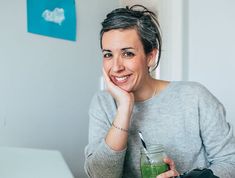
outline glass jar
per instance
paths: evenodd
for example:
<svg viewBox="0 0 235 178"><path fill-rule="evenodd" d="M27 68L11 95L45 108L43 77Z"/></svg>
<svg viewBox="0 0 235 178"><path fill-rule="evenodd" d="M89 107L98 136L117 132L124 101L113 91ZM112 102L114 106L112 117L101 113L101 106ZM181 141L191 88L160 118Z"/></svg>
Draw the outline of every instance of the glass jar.
<svg viewBox="0 0 235 178"><path fill-rule="evenodd" d="M156 145L149 145L146 151L143 147L141 150L141 155L140 162L141 172L142 178L156 178L156 176L168 170L168 166L165 162L164 164L163 158L167 156L164 150L164 149L163 145L158 144Z"/></svg>

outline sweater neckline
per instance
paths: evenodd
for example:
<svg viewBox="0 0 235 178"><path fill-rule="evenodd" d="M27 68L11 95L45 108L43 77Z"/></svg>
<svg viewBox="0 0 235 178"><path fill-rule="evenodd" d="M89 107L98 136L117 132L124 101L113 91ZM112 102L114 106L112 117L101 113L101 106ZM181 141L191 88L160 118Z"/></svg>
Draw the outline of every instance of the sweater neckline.
<svg viewBox="0 0 235 178"><path fill-rule="evenodd" d="M175 82L173 81L171 81L166 87L166 88L157 94L150 98L146 100L142 101L136 101L134 104L134 106L139 107L143 107L143 105L148 105L152 103L152 102L156 102L156 100L160 100L163 96L164 97L165 94L171 89Z"/></svg>

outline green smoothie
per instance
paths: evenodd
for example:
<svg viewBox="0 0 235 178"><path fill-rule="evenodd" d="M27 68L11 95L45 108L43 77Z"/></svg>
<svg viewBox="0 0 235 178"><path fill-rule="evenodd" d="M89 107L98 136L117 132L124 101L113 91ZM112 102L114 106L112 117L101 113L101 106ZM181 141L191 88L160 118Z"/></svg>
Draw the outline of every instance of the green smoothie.
<svg viewBox="0 0 235 178"><path fill-rule="evenodd" d="M168 170L168 165L164 163L154 164L149 164L145 163L141 165L141 170L142 178L156 178L156 176Z"/></svg>

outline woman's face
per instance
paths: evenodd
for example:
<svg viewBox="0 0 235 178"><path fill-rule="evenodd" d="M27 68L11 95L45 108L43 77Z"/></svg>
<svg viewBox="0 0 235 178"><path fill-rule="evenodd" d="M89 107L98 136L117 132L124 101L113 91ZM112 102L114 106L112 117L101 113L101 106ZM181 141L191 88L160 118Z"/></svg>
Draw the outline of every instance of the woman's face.
<svg viewBox="0 0 235 178"><path fill-rule="evenodd" d="M152 57L151 54L146 56L143 46L135 29L129 29L121 30L111 30L103 34L102 41L103 65L104 69L114 84L124 90L128 92L134 92L141 88L145 83L149 77L148 68L156 56Z"/></svg>

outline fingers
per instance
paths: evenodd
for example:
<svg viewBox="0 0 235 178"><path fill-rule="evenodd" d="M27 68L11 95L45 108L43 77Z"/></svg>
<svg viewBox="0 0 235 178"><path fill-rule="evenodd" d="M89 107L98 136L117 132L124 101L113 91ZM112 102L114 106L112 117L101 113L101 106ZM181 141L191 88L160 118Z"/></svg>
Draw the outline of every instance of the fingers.
<svg viewBox="0 0 235 178"><path fill-rule="evenodd" d="M170 170L157 176L157 178L168 178L172 177L179 176L179 174L175 169L171 169L173 170Z"/></svg>
<svg viewBox="0 0 235 178"><path fill-rule="evenodd" d="M107 88L107 90L113 97L117 102L118 107L120 105L124 105L122 104L127 105L133 107L134 100L134 96L132 92L127 92L118 86L114 84L104 69L103 67L102 71L103 69L103 74Z"/></svg>
<svg viewBox="0 0 235 178"><path fill-rule="evenodd" d="M107 89L116 100L119 101L120 99L121 98L126 95L123 95L124 92L125 94L126 92L117 86L113 83L108 75L104 69L103 67L102 71L103 69L103 75L105 80L106 86L107 84Z"/></svg>
<svg viewBox="0 0 235 178"><path fill-rule="evenodd" d="M167 157L165 159L164 157L164 162L169 165L170 170L163 173L156 177L159 178L168 178L172 177L179 176L179 174L176 170L175 164L173 160Z"/></svg>
<svg viewBox="0 0 235 178"><path fill-rule="evenodd" d="M103 67L102 69L103 75L106 82L111 82L111 81L106 72Z"/></svg>
<svg viewBox="0 0 235 178"><path fill-rule="evenodd" d="M165 157L163 161L167 164L168 164L170 169L175 169L175 164L173 160L168 157L166 157L166 159Z"/></svg>
<svg viewBox="0 0 235 178"><path fill-rule="evenodd" d="M103 75L105 80L106 86L107 84L107 89L110 90L114 90L112 89L116 87L113 83L108 75L104 69L103 67L102 72L103 70Z"/></svg>

